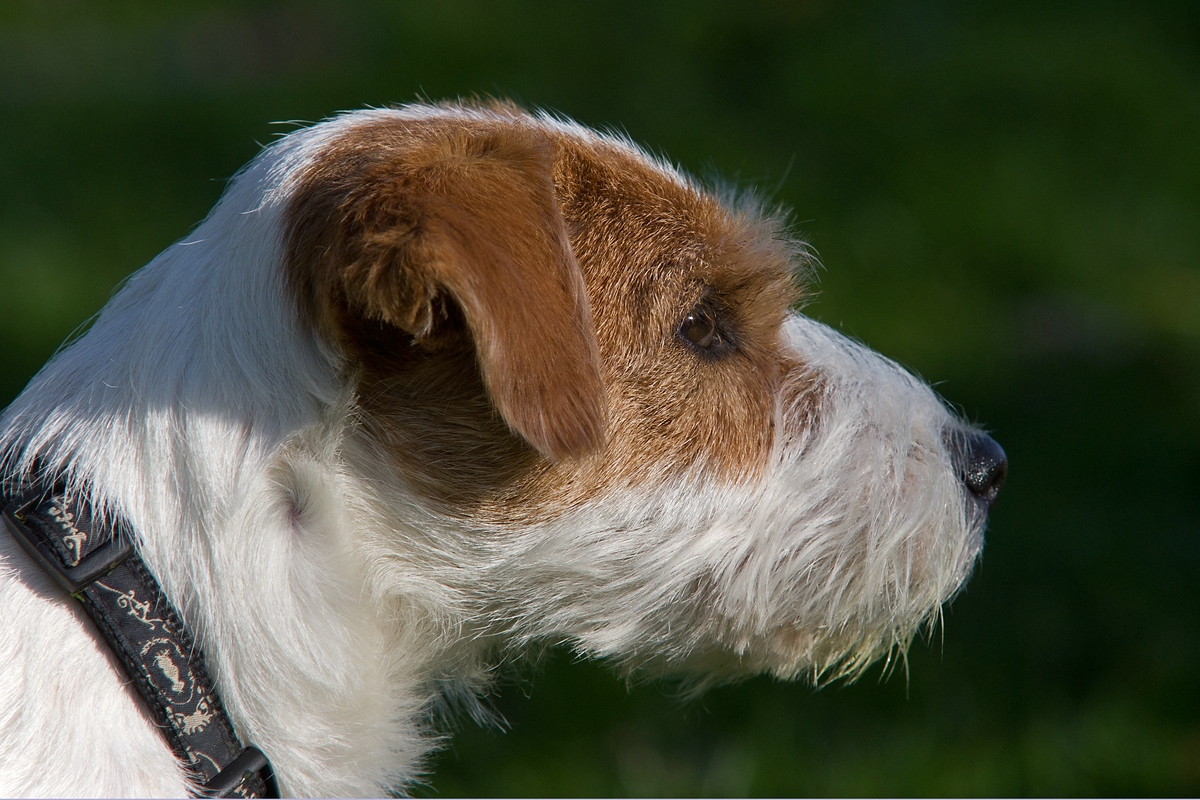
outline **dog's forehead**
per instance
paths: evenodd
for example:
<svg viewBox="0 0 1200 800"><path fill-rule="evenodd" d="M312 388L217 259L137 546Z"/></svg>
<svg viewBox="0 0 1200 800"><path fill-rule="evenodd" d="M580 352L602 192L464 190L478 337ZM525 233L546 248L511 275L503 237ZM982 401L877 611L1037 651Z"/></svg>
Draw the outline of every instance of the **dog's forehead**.
<svg viewBox="0 0 1200 800"><path fill-rule="evenodd" d="M787 284L797 289L806 265L802 247L792 240L780 215L766 214L751 197L722 197L626 140L600 135L585 129L554 130L558 134L555 182L559 201L585 270L588 256L599 251L620 252L622 269L634 277L662 286L664 281L693 279L722 290L736 290L741 284Z"/></svg>
<svg viewBox="0 0 1200 800"><path fill-rule="evenodd" d="M624 329L610 330L610 323L632 324L646 347L672 334L689 310L706 298L717 299L748 349L770 348L776 341L776 332L789 308L800 300L807 261L803 247L789 236L781 217L763 213L754 201L723 198L625 141L570 128L557 139L555 178L558 200L569 229L573 249L585 277L602 344L628 351L638 344Z"/></svg>

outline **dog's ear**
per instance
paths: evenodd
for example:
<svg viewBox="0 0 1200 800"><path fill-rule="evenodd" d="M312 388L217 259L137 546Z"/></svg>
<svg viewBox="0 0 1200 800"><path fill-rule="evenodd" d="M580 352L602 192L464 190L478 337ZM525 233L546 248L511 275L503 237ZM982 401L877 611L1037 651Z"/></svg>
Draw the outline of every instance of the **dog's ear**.
<svg viewBox="0 0 1200 800"><path fill-rule="evenodd" d="M312 321L336 337L344 337L347 320L356 318L394 327L433 347L456 319L464 322L473 342L485 389L507 424L550 460L582 456L600 444L604 434L604 394L595 335L583 279L554 194L552 145L544 133L507 124L481 130L413 124L406 128L365 130L310 168L293 196L288 225L289 277Z"/></svg>

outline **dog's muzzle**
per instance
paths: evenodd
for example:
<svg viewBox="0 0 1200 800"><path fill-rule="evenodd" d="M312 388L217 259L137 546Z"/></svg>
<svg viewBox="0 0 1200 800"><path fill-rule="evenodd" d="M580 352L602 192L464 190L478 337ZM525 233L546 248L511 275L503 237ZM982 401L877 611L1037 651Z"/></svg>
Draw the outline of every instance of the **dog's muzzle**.
<svg viewBox="0 0 1200 800"><path fill-rule="evenodd" d="M947 434L947 443L955 470L967 490L984 505L990 507L1005 482L1008 465L1006 454L1001 446L989 436L980 432L959 430Z"/></svg>

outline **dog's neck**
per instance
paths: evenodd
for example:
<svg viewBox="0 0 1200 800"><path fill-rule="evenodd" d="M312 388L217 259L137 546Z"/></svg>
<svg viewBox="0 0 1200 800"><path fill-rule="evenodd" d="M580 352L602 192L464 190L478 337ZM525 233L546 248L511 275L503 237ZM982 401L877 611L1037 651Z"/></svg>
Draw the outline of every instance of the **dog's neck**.
<svg viewBox="0 0 1200 800"><path fill-rule="evenodd" d="M415 772L420 755L428 749L417 727L426 714L429 646L407 647L396 639L421 635L420 611L375 592L359 551L360 522L338 458L349 399L340 387L338 361L295 322L276 270L278 244L262 231L278 230L277 210L261 187L289 151L269 150L238 183L196 232L131 279L82 338L52 360L0 420L0 458L5 478L30 470L35 455L78 487L90 486L95 504L120 512L136 530L143 558L198 639L239 733L268 753L287 792L315 795L378 794ZM279 347L268 353L240 348L238 342L264 341L264 330ZM417 664L404 653L421 653L426 660Z"/></svg>

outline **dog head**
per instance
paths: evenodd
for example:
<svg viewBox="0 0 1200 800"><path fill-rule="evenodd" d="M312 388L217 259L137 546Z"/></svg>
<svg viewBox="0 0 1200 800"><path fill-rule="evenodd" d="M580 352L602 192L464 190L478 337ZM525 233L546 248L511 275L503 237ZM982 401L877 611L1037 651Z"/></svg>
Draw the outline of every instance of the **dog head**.
<svg viewBox="0 0 1200 800"><path fill-rule="evenodd" d="M625 141L504 105L402 108L349 118L293 178L286 215L284 274L302 316L336 355L352 396L343 452L377 524L375 542L397 587L421 573L464 610L477 640L517 643L546 638L634 666L724 678L766 671L785 677L853 674L910 638L964 582L980 550L987 508L1004 475L1003 455L990 439L966 429L927 387L893 363L796 312L807 256L778 218L745 201L722 199Z"/></svg>

